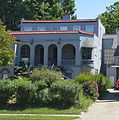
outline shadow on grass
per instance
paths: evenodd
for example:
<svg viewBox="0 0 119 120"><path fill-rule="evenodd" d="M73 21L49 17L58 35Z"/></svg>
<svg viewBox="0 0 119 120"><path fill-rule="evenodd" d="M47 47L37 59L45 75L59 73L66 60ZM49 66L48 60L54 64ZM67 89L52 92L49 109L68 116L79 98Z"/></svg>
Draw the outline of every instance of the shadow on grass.
<svg viewBox="0 0 119 120"><path fill-rule="evenodd" d="M32 105L34 104L28 105L26 104L22 105L15 103L12 104L0 105L0 110L4 110L17 111L15 110L24 111L22 110L33 108L31 109L44 108L42 107L46 108L60 110L64 110L68 109L73 105L65 105L59 104L55 103L57 104L43 105L38 105L36 104Z"/></svg>

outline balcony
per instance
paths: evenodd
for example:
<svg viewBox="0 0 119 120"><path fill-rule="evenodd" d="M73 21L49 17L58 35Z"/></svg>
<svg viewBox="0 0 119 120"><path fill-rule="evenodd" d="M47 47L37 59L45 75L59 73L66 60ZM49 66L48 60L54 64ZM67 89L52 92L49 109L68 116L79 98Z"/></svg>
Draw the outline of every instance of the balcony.
<svg viewBox="0 0 119 120"><path fill-rule="evenodd" d="M75 59L62 59L61 61L61 65L75 65L76 61L75 63Z"/></svg>
<svg viewBox="0 0 119 120"><path fill-rule="evenodd" d="M84 59L86 60L82 60L82 66L93 67L94 65L94 61L90 59Z"/></svg>

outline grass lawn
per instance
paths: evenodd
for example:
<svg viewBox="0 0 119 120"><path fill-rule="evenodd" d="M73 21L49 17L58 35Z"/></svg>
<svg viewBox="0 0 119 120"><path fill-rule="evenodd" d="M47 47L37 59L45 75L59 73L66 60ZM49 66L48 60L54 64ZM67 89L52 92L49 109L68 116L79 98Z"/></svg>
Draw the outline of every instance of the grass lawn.
<svg viewBox="0 0 119 120"><path fill-rule="evenodd" d="M44 107L42 108L26 108L22 110L17 110L11 109L13 110L7 109L2 109L0 110L0 114L4 113L5 114L80 114L82 110L80 109L75 109L73 108L61 110L57 109L49 108L45 107L47 108Z"/></svg>
<svg viewBox="0 0 119 120"><path fill-rule="evenodd" d="M39 106L30 107L26 106L28 107L23 106L23 107L19 105L15 104L9 104L4 106L0 106L0 114L77 114L79 115L82 111L86 111L87 109L93 102L92 100L87 98L88 99L84 99L83 96L81 100L80 98L82 104L81 107L81 109L77 108L79 109L77 109L73 107L65 108L61 108L61 107L59 104L58 106L56 105L53 107L54 106L50 107L37 107Z"/></svg>
<svg viewBox="0 0 119 120"><path fill-rule="evenodd" d="M72 120L77 118L79 117L66 117L62 116L64 117L60 116L62 117L58 116L41 116L37 115L33 116L27 116L29 115L25 116L20 116L22 115L14 116L10 116L12 115L8 116L2 115L1 117L0 115L0 120Z"/></svg>

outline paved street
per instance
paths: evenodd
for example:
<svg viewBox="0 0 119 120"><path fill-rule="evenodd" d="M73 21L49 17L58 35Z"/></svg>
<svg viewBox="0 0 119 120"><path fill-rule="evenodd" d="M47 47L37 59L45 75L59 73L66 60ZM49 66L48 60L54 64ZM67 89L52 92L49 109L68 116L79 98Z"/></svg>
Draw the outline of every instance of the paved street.
<svg viewBox="0 0 119 120"><path fill-rule="evenodd" d="M89 109L87 113L82 113L80 117L81 118L76 120L119 120L119 90L117 90L109 89L109 93L107 93L107 95L101 100L96 101Z"/></svg>

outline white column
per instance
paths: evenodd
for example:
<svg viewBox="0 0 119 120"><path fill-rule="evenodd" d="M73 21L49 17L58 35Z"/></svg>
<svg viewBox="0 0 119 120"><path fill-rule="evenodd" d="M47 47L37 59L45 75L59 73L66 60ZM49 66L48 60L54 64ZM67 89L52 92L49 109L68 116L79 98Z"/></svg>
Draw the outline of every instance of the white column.
<svg viewBox="0 0 119 120"><path fill-rule="evenodd" d="M48 47L49 46L45 45L44 50L44 65L46 65L47 67L48 63Z"/></svg>
<svg viewBox="0 0 119 120"><path fill-rule="evenodd" d="M118 47L119 45L119 30L117 33L117 42L118 40L117 45Z"/></svg>
<svg viewBox="0 0 119 120"><path fill-rule="evenodd" d="M81 56L80 58L81 54L80 48L78 43L76 46L76 54L75 58L76 62L76 65L80 65L81 63Z"/></svg>
<svg viewBox="0 0 119 120"><path fill-rule="evenodd" d="M30 45L30 65L33 66L34 64L34 53L35 55L34 50L34 46L32 45Z"/></svg>
<svg viewBox="0 0 119 120"><path fill-rule="evenodd" d="M17 56L17 64L19 64L21 57L21 46L22 45L18 44L18 48L16 56Z"/></svg>
<svg viewBox="0 0 119 120"><path fill-rule="evenodd" d="M62 53L62 49L60 45L58 46L57 57L57 65L60 66L61 66Z"/></svg>

